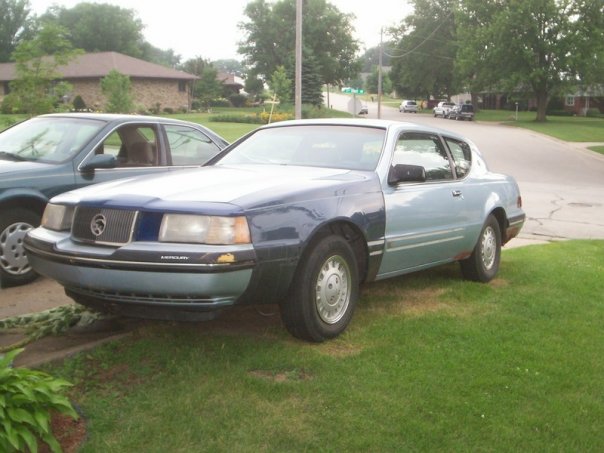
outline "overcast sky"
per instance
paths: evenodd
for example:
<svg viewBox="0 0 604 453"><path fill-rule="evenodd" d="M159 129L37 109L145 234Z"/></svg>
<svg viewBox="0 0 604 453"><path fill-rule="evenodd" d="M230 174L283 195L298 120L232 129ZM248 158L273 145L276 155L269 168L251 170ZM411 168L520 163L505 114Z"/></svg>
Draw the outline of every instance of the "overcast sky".
<svg viewBox="0 0 604 453"><path fill-rule="evenodd" d="M145 26L143 32L147 41L161 49L172 49L181 56L183 61L197 56L212 60L233 58L242 59L237 53L237 43L243 38L237 25L244 20L243 11L249 0L176 0L164 1L142 0L88 0L88 2L114 4L123 8L135 10ZM355 14L356 39L360 40L362 49L373 47L379 44L381 27L385 28L399 23L410 10L407 0L328 0L342 12ZM43 13L52 5L59 5L70 9L82 0L29 0L34 13L38 15Z"/></svg>

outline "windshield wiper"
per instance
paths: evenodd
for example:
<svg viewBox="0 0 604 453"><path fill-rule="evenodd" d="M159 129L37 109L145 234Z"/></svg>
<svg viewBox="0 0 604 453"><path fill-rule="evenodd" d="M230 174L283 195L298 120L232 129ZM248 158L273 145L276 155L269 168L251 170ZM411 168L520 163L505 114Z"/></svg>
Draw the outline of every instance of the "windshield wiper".
<svg viewBox="0 0 604 453"><path fill-rule="evenodd" d="M0 159L18 161L24 161L29 160L21 156L13 154L8 152L2 151L0 151Z"/></svg>

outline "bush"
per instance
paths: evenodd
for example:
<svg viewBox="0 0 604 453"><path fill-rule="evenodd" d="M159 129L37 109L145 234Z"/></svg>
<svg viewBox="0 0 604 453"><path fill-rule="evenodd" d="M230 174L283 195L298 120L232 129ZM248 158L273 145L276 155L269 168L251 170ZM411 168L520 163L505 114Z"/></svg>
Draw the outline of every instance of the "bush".
<svg viewBox="0 0 604 453"><path fill-rule="evenodd" d="M586 111L586 115L587 117L596 118L602 117L602 115L599 110L600 109L594 108L590 108Z"/></svg>
<svg viewBox="0 0 604 453"><path fill-rule="evenodd" d="M80 95L78 95L74 98L73 102L73 106L76 111L82 111L86 110L86 105L84 101Z"/></svg>
<svg viewBox="0 0 604 453"><path fill-rule="evenodd" d="M24 349L17 349L8 353L0 359L0 451L6 452L19 451L37 451L37 438L48 444L54 453L62 450L50 429L51 411L55 411L71 416L77 420L78 416L68 399L62 393L70 384L63 380L55 378L45 373L24 368L12 368L13 359Z"/></svg>
<svg viewBox="0 0 604 453"><path fill-rule="evenodd" d="M251 124L264 124L263 120L261 119L259 115L253 115L231 114L222 114L209 117L209 121L216 122L246 123Z"/></svg>
<svg viewBox="0 0 604 453"><path fill-rule="evenodd" d="M164 113L168 114L172 114L174 113L174 109L170 107L165 107L163 110Z"/></svg>
<svg viewBox="0 0 604 453"><path fill-rule="evenodd" d="M211 108L212 107L231 107L231 103L226 99L222 98L218 98L218 99L211 100L209 104ZM203 107L201 102L197 100L192 102L194 106L197 102L197 106L198 104L197 110L201 107Z"/></svg>
<svg viewBox="0 0 604 453"><path fill-rule="evenodd" d="M233 107L241 107L245 106L247 99L248 98L244 95L235 93L229 96L229 100Z"/></svg>
<svg viewBox="0 0 604 453"><path fill-rule="evenodd" d="M13 95L9 94L3 98L0 108L1 113L6 114L11 114L20 113L20 107L19 100Z"/></svg>

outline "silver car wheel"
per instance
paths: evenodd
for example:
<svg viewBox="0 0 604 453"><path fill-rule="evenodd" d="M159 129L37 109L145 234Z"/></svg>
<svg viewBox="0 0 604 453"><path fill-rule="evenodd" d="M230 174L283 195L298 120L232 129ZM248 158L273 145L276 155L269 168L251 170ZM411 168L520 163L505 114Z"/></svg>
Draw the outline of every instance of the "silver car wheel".
<svg viewBox="0 0 604 453"><path fill-rule="evenodd" d="M12 275L22 275L31 271L31 267L26 256L23 244L26 233L34 227L28 223L18 222L8 226L5 230L0 233L0 265L5 272Z"/></svg>
<svg viewBox="0 0 604 453"><path fill-rule="evenodd" d="M490 270L493 266L495 262L497 254L497 241L496 234L492 227L488 226L483 232L481 240L481 257L483 265L485 270Z"/></svg>
<svg viewBox="0 0 604 453"><path fill-rule="evenodd" d="M316 308L319 316L322 321L328 324L335 324L344 316L348 308L351 296L351 271L345 259L339 255L335 255L330 257L324 262L318 275L315 288L316 298Z"/></svg>

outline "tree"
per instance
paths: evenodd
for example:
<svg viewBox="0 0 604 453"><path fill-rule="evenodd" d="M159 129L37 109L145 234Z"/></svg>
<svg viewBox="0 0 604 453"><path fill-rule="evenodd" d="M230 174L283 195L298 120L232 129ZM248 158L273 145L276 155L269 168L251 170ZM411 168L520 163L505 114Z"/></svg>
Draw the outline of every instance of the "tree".
<svg viewBox="0 0 604 453"><path fill-rule="evenodd" d="M200 76L200 80L197 81L194 87L193 96L201 102L205 109L209 109L211 101L220 97L222 93L223 86L217 78L217 71L211 64L204 67Z"/></svg>
<svg viewBox="0 0 604 453"><path fill-rule="evenodd" d="M295 37L295 23L296 9L295 0L280 0L274 3L269 3L265 0L255 0L247 4L244 12L249 20L238 25L246 37L239 45L239 52L245 56L245 61L251 68L250 72L268 81L279 66L285 66L288 71L293 70L290 66L293 62L291 56L294 51ZM356 58L358 43L353 38L352 15L342 13L334 6L324 0L306 0L303 9L303 37L304 47L314 60L322 83L339 84L342 80L355 76L361 65Z"/></svg>
<svg viewBox="0 0 604 453"><path fill-rule="evenodd" d="M256 77L252 76L248 76L245 80L244 89L249 95L256 99L262 96L264 89L264 84L262 80Z"/></svg>
<svg viewBox="0 0 604 453"><path fill-rule="evenodd" d="M373 70L368 76L365 82L365 90L369 93L378 93L378 81L379 77L377 65ZM388 74L383 72L382 75L382 93L391 93L392 89L392 82Z"/></svg>
<svg viewBox="0 0 604 453"><path fill-rule="evenodd" d="M9 62L12 54L19 42L26 34L31 25L29 18L30 10L29 0L0 0L0 10L2 13L0 16L0 62Z"/></svg>
<svg viewBox="0 0 604 453"><path fill-rule="evenodd" d="M116 70L111 70L108 75L101 79L101 89L108 101L105 108L106 112L117 113L129 113L133 111L133 98L131 92L131 83L130 78L126 75L122 74Z"/></svg>
<svg viewBox="0 0 604 453"><path fill-rule="evenodd" d="M287 74L284 66L279 66L272 75L269 85L274 94L279 101L283 103L292 103L293 99L292 94L292 82Z"/></svg>
<svg viewBox="0 0 604 453"><path fill-rule="evenodd" d="M321 77L321 67L318 61L308 48L304 48L302 62L302 78L301 82L302 86L301 100L302 104L306 104L319 107L323 104L323 83ZM294 64L292 55L289 67L288 76L291 81L295 80L294 71L295 64ZM290 99L293 101L295 97L295 87L293 82L291 88Z"/></svg>
<svg viewBox="0 0 604 453"><path fill-rule="evenodd" d="M602 55L602 0L502 0L488 10L478 0L462 0L463 14L458 15L467 29L467 34L475 32L477 39L459 40L459 54L464 57L463 68L476 67L476 79L483 83L497 79L500 87L512 92L525 92L533 96L537 103L537 121L545 121L548 102L552 96L560 94L571 86L575 86L581 76L590 77L601 63L593 66L592 62ZM585 37L586 28L589 33Z"/></svg>
<svg viewBox="0 0 604 453"><path fill-rule="evenodd" d="M397 42L391 56L392 68L390 75L394 88L399 94L409 97L422 96L428 98L432 97L436 98L449 97L457 92L459 88L454 76L454 64L456 51L454 9L457 0L413 0L414 13L407 17L396 32Z"/></svg>
<svg viewBox="0 0 604 453"><path fill-rule="evenodd" d="M11 91L10 96L18 109L31 115L45 113L52 110L59 97L63 95L69 87L64 83L60 85L60 94L53 87L56 80L61 79L61 74L56 71L58 67L66 64L81 52L74 49L66 36L68 32L61 27L51 24L46 24L38 33L34 39L21 42L17 47L13 54L16 64L16 72L17 78L10 83Z"/></svg>
<svg viewBox="0 0 604 453"><path fill-rule="evenodd" d="M143 48L144 40L142 32L144 26L142 22L136 15L136 11L109 4L85 3L78 3L72 8L52 6L41 19L44 22L53 22L65 28L70 30L70 39L74 47L80 48L88 52L113 51L139 58L144 56Z"/></svg>

